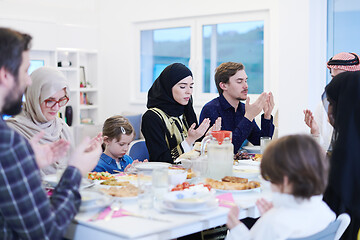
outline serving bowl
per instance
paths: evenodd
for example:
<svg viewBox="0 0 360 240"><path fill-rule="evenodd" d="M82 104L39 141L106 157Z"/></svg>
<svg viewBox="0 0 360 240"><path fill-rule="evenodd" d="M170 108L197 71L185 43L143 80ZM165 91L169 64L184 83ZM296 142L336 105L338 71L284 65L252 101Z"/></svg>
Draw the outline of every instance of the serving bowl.
<svg viewBox="0 0 360 240"><path fill-rule="evenodd" d="M99 200L102 198L103 198L103 194L99 192L95 191L83 190L84 191L80 191L81 199L81 205L89 205L94 204Z"/></svg>
<svg viewBox="0 0 360 240"><path fill-rule="evenodd" d="M182 183L186 180L187 176L187 171L182 169L169 169L168 173L169 183L171 185L175 186Z"/></svg>
<svg viewBox="0 0 360 240"><path fill-rule="evenodd" d="M253 178L257 178L260 174L260 170L259 166L243 165L238 165L233 167L233 175L237 177L245 178L249 178L249 179Z"/></svg>
<svg viewBox="0 0 360 240"><path fill-rule="evenodd" d="M168 206L175 208L181 209L196 208L206 207L209 202L215 201L215 198L213 192L206 192L186 191L173 191L175 192L170 192L164 196L164 203Z"/></svg>

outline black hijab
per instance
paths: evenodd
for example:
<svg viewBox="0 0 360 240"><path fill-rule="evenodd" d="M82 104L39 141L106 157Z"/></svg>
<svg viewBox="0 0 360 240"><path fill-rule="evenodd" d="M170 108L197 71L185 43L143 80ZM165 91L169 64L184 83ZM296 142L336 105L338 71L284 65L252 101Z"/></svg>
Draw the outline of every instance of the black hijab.
<svg viewBox="0 0 360 240"><path fill-rule="evenodd" d="M330 103L333 107L335 141L330 161L329 187L335 192L347 208L354 212L359 218L360 214L360 71L355 72L345 72L335 76L331 82L326 86L325 91Z"/></svg>
<svg viewBox="0 0 360 240"><path fill-rule="evenodd" d="M192 76L192 72L184 65L180 63L173 63L165 68L160 75L155 81L150 89L148 93L148 97L147 108L158 108L165 112L167 115L176 117L180 116L184 114L187 122L190 126L193 122L197 123L196 115L193 108L192 96L186 106L177 103L173 97L172 92L172 87L180 81L188 76Z"/></svg>

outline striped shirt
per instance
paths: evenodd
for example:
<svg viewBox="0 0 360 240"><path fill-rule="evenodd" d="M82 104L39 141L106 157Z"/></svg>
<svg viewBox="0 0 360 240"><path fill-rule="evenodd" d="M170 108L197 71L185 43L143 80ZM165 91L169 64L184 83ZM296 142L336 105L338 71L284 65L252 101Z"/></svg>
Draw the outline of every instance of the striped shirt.
<svg viewBox="0 0 360 240"><path fill-rule="evenodd" d="M78 169L72 167L68 167L51 197L47 197L41 183L40 173L35 160L34 153L28 141L16 132L8 127L4 121L0 118L0 239L60 239L64 233L68 225L77 212L81 203L80 195L78 191L81 179L81 175Z"/></svg>

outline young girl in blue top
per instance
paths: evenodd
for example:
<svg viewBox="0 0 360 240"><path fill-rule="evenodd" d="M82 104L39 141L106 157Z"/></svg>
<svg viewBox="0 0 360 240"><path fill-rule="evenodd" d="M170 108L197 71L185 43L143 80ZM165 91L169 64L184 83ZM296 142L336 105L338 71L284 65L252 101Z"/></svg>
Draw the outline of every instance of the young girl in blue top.
<svg viewBox="0 0 360 240"><path fill-rule="evenodd" d="M100 172L104 172L106 171L112 174L119 171L123 172L129 168L132 163L138 162L138 160L133 161L133 160L130 156L126 155L130 144L133 140L135 136L135 132L133 127L128 120L124 117L116 115L109 118L104 122L103 129L103 146L105 146L104 152L103 152L97 165L93 171Z"/></svg>

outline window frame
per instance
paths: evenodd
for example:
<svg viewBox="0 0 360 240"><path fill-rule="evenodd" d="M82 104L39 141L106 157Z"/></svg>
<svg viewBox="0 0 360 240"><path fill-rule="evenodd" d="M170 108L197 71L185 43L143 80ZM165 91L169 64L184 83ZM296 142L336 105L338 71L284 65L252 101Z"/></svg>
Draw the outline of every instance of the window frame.
<svg viewBox="0 0 360 240"><path fill-rule="evenodd" d="M189 66L193 74L195 84L193 93L194 105L196 107L201 107L212 99L218 97L218 93L203 93L203 42L203 26L207 25L248 21L264 21L264 53L263 86L264 91L271 90L269 62L270 47L269 10L260 10L258 11L251 11L226 14L220 14L204 16L184 18L178 18L134 23L134 30L135 28L134 39L135 46L134 53L134 68L132 72L133 75L131 79L133 79L131 87L131 98L130 102L133 104L146 104L147 100L147 92L141 92L141 68L140 64L141 40L141 31L146 30L152 30L172 28L183 27L190 27L191 34L190 45L190 55ZM249 94L252 102L258 98L259 94Z"/></svg>

